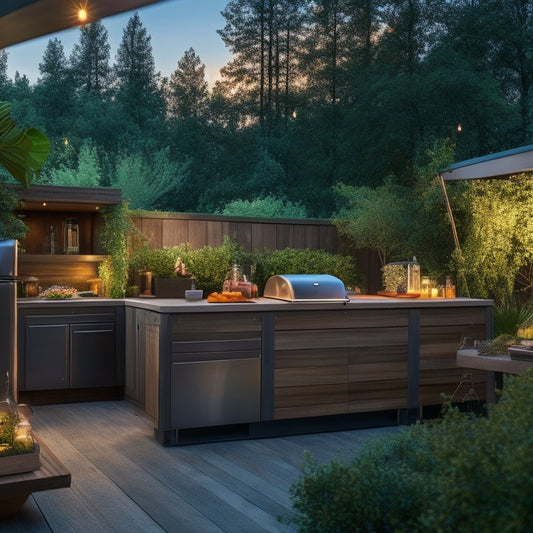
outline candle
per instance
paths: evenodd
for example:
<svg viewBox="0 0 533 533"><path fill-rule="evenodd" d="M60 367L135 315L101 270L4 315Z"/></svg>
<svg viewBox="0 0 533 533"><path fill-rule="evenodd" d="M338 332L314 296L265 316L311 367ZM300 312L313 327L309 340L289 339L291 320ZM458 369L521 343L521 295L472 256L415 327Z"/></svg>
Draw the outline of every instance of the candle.
<svg viewBox="0 0 533 533"><path fill-rule="evenodd" d="M431 298L437 298L438 296L438 288L431 288Z"/></svg>

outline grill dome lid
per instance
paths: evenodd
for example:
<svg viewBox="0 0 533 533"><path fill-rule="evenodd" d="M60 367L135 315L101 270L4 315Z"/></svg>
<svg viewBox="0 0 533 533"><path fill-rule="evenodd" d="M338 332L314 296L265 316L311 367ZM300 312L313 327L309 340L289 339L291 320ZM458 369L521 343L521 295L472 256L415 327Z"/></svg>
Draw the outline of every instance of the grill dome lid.
<svg viewBox="0 0 533 533"><path fill-rule="evenodd" d="M348 302L349 300L343 282L339 279L331 275L323 274L288 274L286 275L275 275L270 277L266 283L263 295L264 297L294 302Z"/></svg>

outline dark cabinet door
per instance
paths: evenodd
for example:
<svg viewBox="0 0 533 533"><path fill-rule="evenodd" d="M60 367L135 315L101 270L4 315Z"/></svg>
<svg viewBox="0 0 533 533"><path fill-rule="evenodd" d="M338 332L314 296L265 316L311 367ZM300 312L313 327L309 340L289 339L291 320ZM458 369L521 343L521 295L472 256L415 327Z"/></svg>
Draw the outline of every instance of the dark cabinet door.
<svg viewBox="0 0 533 533"><path fill-rule="evenodd" d="M37 324L26 326L26 361L26 390L48 390L68 388L69 342L69 324Z"/></svg>
<svg viewBox="0 0 533 533"><path fill-rule="evenodd" d="M72 324L70 328L71 342L70 388L76 388L103 387L116 385L116 346L115 323L100 323L98 324Z"/></svg>

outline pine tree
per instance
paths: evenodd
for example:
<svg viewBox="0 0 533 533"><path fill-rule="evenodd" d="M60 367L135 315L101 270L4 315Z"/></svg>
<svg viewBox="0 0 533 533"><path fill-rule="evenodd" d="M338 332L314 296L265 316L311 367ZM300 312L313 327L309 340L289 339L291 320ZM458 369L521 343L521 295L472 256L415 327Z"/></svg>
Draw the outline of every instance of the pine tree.
<svg viewBox="0 0 533 533"><path fill-rule="evenodd" d="M10 100L10 92L11 84L7 73L8 59L8 53L4 50L0 48L0 101L5 101Z"/></svg>
<svg viewBox="0 0 533 533"><path fill-rule="evenodd" d="M117 80L117 87L116 100L122 107L124 113L129 116L135 125L141 129L145 129L163 119L164 113L164 101L159 85L160 74L155 72L155 64L151 44L151 38L142 24L139 16L136 12L129 20L123 34L117 53L114 69Z"/></svg>
<svg viewBox="0 0 533 533"><path fill-rule="evenodd" d="M55 38L49 40L42 59L39 65L39 71L41 75L37 82L35 90L36 106L44 119L44 125L47 135L52 136L66 135L70 129L74 113L72 79L64 51L64 47L59 39Z"/></svg>
<svg viewBox="0 0 533 533"><path fill-rule="evenodd" d="M231 0L222 13L226 21L225 27L218 32L233 55L232 60L221 70L222 80L216 90L238 103L241 111L242 123L258 123L263 136L279 136L293 108L292 101L295 79L293 56L302 22L301 11L307 0Z"/></svg>
<svg viewBox="0 0 533 533"><path fill-rule="evenodd" d="M208 86L205 76L205 66L201 61L200 57L196 54L193 48L189 48L178 62L176 70L171 74L168 86L168 100L169 114L179 120L198 119L205 115L209 97Z"/></svg>
<svg viewBox="0 0 533 533"><path fill-rule="evenodd" d="M70 58L70 62L77 88L87 92L103 92L109 89L111 80L111 68L109 63L110 57L110 45L108 41L108 33L101 21L97 21L80 27L80 42L74 45Z"/></svg>

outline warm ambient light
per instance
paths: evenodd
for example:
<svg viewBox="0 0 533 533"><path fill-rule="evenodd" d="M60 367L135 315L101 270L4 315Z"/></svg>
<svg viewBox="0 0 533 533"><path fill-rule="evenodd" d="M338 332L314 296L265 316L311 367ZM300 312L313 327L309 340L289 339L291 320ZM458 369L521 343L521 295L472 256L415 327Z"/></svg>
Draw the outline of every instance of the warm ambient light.
<svg viewBox="0 0 533 533"><path fill-rule="evenodd" d="M462 131L462 127L461 123L458 123L457 126L457 131L460 132Z"/></svg>
<svg viewBox="0 0 533 533"><path fill-rule="evenodd" d="M80 22L84 22L87 20L88 16L86 9L80 8L78 11L78 19Z"/></svg>
<svg viewBox="0 0 533 533"><path fill-rule="evenodd" d="M45 202L42 203L43 207L46 207L47 203Z"/></svg>

